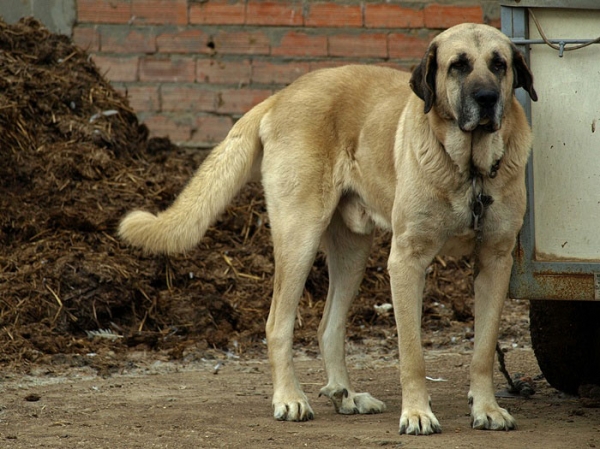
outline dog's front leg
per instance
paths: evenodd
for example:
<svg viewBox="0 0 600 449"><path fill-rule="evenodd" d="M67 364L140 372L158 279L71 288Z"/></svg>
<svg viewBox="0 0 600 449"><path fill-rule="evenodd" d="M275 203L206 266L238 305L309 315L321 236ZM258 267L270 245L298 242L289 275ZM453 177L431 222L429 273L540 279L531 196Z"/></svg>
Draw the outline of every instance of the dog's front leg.
<svg viewBox="0 0 600 449"><path fill-rule="evenodd" d="M481 249L478 268L480 270L475 280L475 333L474 352L471 367L471 386L469 394L469 402L471 406L471 415L473 428L478 429L503 430L510 430L516 428L516 423L513 417L507 411L499 406L495 398L493 380L493 368L501 314L507 293L513 259L510 250L500 251L496 248L486 247Z"/></svg>
<svg viewBox="0 0 600 449"><path fill-rule="evenodd" d="M399 434L427 435L441 432L441 426L432 411L425 381L425 363L422 350L421 339L421 320L422 298L425 280L425 270L436 252L431 248L426 248L421 240L394 236L388 266L390 277L393 302L398 334L402 391L402 411L399 426Z"/></svg>

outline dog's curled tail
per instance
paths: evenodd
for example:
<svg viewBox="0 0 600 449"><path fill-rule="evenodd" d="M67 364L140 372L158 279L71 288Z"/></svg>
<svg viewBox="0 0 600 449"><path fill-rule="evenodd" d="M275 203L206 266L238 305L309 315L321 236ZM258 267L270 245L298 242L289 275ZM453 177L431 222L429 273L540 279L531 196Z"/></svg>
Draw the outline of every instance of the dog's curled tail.
<svg viewBox="0 0 600 449"><path fill-rule="evenodd" d="M169 208L155 215L144 211L134 211L125 216L120 224L118 232L121 238L133 246L139 247L151 253L164 253L168 254L179 253L194 247L204 235L208 227L214 222L240 190L249 180L261 161L262 147L259 135L260 122L270 106L269 98L243 116L233 127L223 142L215 147L196 172L188 184Z"/></svg>

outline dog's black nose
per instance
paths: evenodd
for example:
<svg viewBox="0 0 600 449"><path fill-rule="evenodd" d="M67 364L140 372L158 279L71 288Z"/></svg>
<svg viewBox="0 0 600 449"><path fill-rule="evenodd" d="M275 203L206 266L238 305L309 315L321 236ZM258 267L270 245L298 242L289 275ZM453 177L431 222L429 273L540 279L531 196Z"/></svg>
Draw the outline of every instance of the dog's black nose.
<svg viewBox="0 0 600 449"><path fill-rule="evenodd" d="M499 95L497 91L488 89L483 89L476 91L473 95L473 97L478 104L482 107L488 108L494 106L497 102L499 98Z"/></svg>

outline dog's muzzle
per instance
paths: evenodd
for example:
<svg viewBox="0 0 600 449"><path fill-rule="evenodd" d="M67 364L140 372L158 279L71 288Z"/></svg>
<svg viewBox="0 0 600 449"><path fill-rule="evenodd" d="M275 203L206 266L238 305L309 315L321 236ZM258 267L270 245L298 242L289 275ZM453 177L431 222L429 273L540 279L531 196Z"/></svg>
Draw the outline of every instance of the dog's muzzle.
<svg viewBox="0 0 600 449"><path fill-rule="evenodd" d="M502 115L502 107L500 103L500 93L494 89L482 88L474 91L471 95L467 96L464 102L461 116L459 122L460 129L465 132L471 132L476 129L480 129L486 132L494 132L500 129L500 123Z"/></svg>

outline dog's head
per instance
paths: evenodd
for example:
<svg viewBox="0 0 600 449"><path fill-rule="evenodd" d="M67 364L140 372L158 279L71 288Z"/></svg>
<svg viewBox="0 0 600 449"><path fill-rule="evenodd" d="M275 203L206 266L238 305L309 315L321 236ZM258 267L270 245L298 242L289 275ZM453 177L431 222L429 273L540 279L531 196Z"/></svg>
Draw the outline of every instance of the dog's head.
<svg viewBox="0 0 600 449"><path fill-rule="evenodd" d="M420 64L412 73L410 84L415 94L423 100L425 114L434 108L441 117L455 121L462 131L471 132L478 128L488 132L494 132L500 129L505 108L511 102L514 88L523 87L534 101L538 100L533 85L533 77L522 54L503 33L490 26L474 24L463 24L448 29L434 38Z"/></svg>

